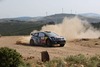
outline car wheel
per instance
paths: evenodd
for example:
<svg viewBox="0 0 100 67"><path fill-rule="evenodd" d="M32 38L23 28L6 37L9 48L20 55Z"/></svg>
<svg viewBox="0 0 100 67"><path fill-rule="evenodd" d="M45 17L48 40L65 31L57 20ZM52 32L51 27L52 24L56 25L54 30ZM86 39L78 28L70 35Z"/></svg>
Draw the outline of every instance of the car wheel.
<svg viewBox="0 0 100 67"><path fill-rule="evenodd" d="M31 46L34 45L34 42L31 38L30 43Z"/></svg>
<svg viewBox="0 0 100 67"><path fill-rule="evenodd" d="M65 44L60 44L60 47L64 47Z"/></svg>
<svg viewBox="0 0 100 67"><path fill-rule="evenodd" d="M49 39L46 41L46 46L48 47L52 47L52 45Z"/></svg>

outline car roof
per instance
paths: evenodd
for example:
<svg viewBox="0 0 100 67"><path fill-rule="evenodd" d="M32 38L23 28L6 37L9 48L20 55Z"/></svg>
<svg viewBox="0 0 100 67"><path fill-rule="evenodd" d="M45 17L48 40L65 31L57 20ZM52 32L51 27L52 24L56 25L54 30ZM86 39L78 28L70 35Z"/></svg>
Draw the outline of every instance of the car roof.
<svg viewBox="0 0 100 67"><path fill-rule="evenodd" d="M40 33L52 33L49 31L45 31L43 32L37 32L31 34Z"/></svg>
<svg viewBox="0 0 100 67"><path fill-rule="evenodd" d="M49 31L45 31L43 32L35 32L38 33L52 33Z"/></svg>

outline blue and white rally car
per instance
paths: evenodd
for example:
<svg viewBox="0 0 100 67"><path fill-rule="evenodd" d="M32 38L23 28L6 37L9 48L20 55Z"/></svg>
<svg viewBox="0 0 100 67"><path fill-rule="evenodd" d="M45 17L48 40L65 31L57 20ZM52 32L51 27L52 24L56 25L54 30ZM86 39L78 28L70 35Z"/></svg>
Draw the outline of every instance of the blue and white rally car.
<svg viewBox="0 0 100 67"><path fill-rule="evenodd" d="M63 47L66 43L66 39L65 38L54 33L49 31L44 31L46 32L41 32L31 33L32 36L30 40L30 45L40 45L44 46L51 47L55 44L60 44L60 47Z"/></svg>

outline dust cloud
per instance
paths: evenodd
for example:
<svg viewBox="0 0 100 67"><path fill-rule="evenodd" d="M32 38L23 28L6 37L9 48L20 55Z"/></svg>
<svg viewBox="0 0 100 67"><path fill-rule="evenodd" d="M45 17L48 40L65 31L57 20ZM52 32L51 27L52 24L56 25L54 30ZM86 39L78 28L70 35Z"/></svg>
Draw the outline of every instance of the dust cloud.
<svg viewBox="0 0 100 67"><path fill-rule="evenodd" d="M41 31L51 31L56 33L62 36L66 37L67 40L79 39L84 38L98 38L100 35L100 31L99 31L94 28L86 21L84 21L80 19L77 17L72 18L70 19L66 17L65 17L62 23L61 24L53 25L47 25L42 27Z"/></svg>
<svg viewBox="0 0 100 67"><path fill-rule="evenodd" d="M28 45L30 41L31 36L23 36L19 38L16 42L17 45L21 44L24 45Z"/></svg>

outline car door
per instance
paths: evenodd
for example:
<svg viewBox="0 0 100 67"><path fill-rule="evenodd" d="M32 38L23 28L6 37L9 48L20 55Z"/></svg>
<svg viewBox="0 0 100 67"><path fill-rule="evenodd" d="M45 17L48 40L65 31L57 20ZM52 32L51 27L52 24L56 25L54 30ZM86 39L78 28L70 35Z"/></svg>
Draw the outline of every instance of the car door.
<svg viewBox="0 0 100 67"><path fill-rule="evenodd" d="M38 44L38 33L36 33L34 34L32 39L33 39L35 44Z"/></svg>
<svg viewBox="0 0 100 67"><path fill-rule="evenodd" d="M38 40L39 44L41 44L41 45L45 43L45 34L42 32L40 32L38 36L39 38L39 42Z"/></svg>

